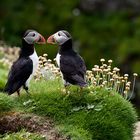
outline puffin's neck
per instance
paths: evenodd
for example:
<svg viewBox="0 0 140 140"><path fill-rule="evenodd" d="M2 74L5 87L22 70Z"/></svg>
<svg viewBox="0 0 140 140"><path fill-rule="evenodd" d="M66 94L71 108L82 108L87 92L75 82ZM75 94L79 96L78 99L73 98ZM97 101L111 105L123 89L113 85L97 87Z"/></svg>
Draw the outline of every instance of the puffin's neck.
<svg viewBox="0 0 140 140"><path fill-rule="evenodd" d="M61 54L65 53L69 51L73 51L72 42L71 38L70 40L69 40L60 46L59 47L59 54Z"/></svg>
<svg viewBox="0 0 140 140"><path fill-rule="evenodd" d="M20 57L27 57L33 54L34 52L34 44L28 44L27 41L26 43L24 39L22 39L22 46L20 54Z"/></svg>

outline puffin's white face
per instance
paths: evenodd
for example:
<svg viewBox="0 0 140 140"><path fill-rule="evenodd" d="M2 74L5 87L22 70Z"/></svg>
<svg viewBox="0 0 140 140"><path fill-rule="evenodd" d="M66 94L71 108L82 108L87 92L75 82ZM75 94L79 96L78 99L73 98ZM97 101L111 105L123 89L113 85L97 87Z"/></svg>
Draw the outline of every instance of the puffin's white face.
<svg viewBox="0 0 140 140"><path fill-rule="evenodd" d="M54 34L54 38L56 42L57 43L59 44L57 45L62 45L63 44L68 40L70 39L66 36L66 34L61 31L58 32Z"/></svg>
<svg viewBox="0 0 140 140"><path fill-rule="evenodd" d="M31 31L29 32L28 32L24 38L24 39L28 44L32 44L36 43L41 44L45 44L46 43L45 39L42 35L35 31Z"/></svg>
<svg viewBox="0 0 140 140"><path fill-rule="evenodd" d="M48 43L62 45L63 44L70 39L71 39L71 38L70 34L66 31L59 31L49 37L47 41Z"/></svg>

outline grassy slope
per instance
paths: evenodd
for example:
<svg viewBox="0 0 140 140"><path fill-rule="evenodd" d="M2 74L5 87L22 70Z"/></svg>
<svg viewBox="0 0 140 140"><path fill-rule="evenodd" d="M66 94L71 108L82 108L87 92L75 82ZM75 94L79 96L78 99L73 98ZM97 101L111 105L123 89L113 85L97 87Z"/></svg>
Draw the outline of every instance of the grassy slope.
<svg viewBox="0 0 140 140"><path fill-rule="evenodd" d="M32 95L28 96L24 94L19 98L15 97L14 99L16 103L16 110L20 110L26 112L32 112L39 115L49 116L53 118L56 123L56 127L66 135L68 135L75 140L79 140L77 139L83 140L100 139L104 138L104 140L112 139L115 140L128 140L132 139L132 130L133 126L132 126L135 121L135 113L131 105L120 96L116 94L109 92L104 89L93 89L92 95L87 88L81 93L77 93L77 88L71 88L71 92L70 96L65 96L59 88L60 84L56 81L50 81L48 82L44 81L37 82L37 83L33 82L31 88L31 94Z"/></svg>
<svg viewBox="0 0 140 140"><path fill-rule="evenodd" d="M112 91L108 91L104 89L85 89L82 93L77 92L77 87L70 87L71 94L67 97L62 91L63 86L59 80L51 81L47 81L41 80L43 81L36 82L32 81L30 89L31 96L26 95L23 90L22 94L20 98L15 96L13 98L12 96L8 97L1 94L1 100L3 98L11 101L10 102L14 102L14 106L12 103L9 104L7 100L4 106L5 108L0 110L0 111L4 110L4 111L9 109L9 105L12 109L16 111L31 112L43 116L49 116L55 120L56 126L59 131L75 140L103 140L101 139L108 140L131 140L133 135L133 126L136 120L136 116L135 112L130 103L126 101L120 96ZM94 93L89 92L92 90Z"/></svg>

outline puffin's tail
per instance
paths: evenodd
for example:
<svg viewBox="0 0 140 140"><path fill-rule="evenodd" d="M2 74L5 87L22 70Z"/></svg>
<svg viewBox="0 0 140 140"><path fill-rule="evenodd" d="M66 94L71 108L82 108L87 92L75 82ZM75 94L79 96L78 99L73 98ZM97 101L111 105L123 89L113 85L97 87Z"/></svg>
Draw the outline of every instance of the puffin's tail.
<svg viewBox="0 0 140 140"><path fill-rule="evenodd" d="M3 91L3 92L9 94L7 95L12 95L10 94L14 93L14 88L7 83L4 88Z"/></svg>
<svg viewBox="0 0 140 140"><path fill-rule="evenodd" d="M84 87L88 86L88 84L85 80L84 78L79 75L73 75L72 78L75 82L75 84L81 86L79 87Z"/></svg>

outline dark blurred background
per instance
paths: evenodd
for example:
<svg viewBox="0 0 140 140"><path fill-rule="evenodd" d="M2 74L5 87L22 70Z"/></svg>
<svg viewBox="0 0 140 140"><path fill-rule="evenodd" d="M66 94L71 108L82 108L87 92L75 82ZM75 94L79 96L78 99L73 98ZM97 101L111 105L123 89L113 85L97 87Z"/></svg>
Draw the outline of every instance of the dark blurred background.
<svg viewBox="0 0 140 140"><path fill-rule="evenodd" d="M122 73L127 73L131 75L133 72L140 73L140 45L140 0L59 0L61 1L53 0L37 0L39 1L31 0L0 0L0 40L4 40L8 44L14 46L21 46L21 36L23 32L27 29L35 29L41 33L47 38L51 34L59 30L65 29L70 32L73 37L75 49L82 55L86 62L87 67L90 68L95 64L99 63L100 58L111 59L113 60L115 65L121 68ZM57 51L57 47L47 45L38 47L37 46L37 51L40 55L45 52L47 52L50 58L54 58ZM139 81L137 84L137 92L139 89Z"/></svg>

